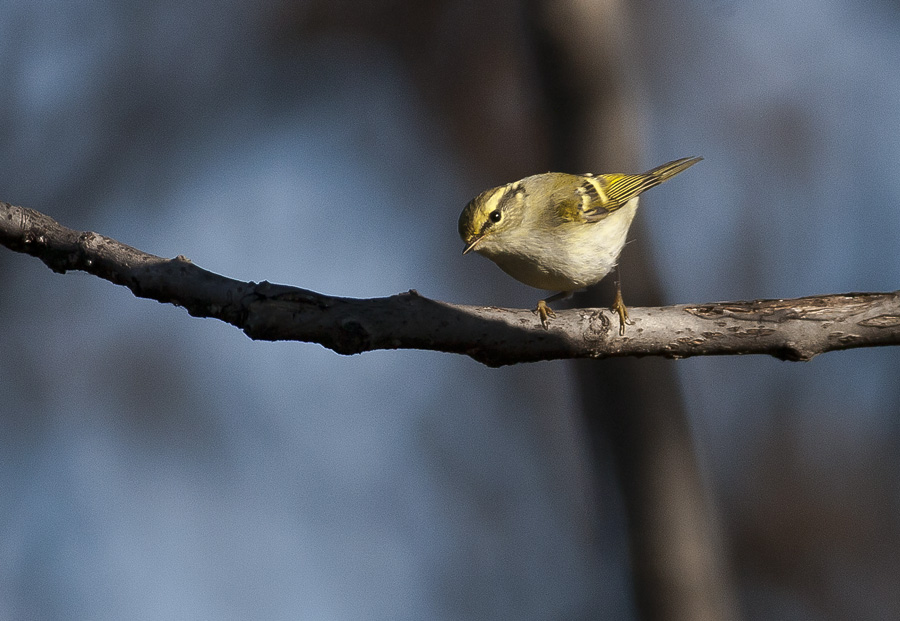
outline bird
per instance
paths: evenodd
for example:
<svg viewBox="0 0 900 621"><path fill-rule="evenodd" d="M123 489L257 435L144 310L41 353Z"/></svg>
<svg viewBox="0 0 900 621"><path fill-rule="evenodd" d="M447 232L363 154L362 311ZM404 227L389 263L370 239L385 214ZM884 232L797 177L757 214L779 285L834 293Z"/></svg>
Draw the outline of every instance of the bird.
<svg viewBox="0 0 900 621"><path fill-rule="evenodd" d="M572 296L573 292L597 283L615 269L638 206L640 194L682 172L704 158L687 157L668 162L641 174L572 174L552 172L534 175L484 191L467 204L459 217L458 232L465 245L463 255L473 251L493 261L506 273L526 285L559 293L538 302L535 311L546 330L555 314L548 303ZM620 317L620 335L624 335L628 316L617 278L615 299L612 308Z"/></svg>

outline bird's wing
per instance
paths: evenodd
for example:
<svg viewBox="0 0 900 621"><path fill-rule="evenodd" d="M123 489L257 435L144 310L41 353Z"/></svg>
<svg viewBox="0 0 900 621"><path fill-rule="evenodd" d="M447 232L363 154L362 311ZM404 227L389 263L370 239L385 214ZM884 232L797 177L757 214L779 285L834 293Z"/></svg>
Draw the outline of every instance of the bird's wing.
<svg viewBox="0 0 900 621"><path fill-rule="evenodd" d="M669 179L703 159L698 157L689 157L668 162L642 174L624 174L584 175L582 183L576 192L582 197L583 219L589 222L596 222L625 205L628 201L645 191Z"/></svg>
<svg viewBox="0 0 900 621"><path fill-rule="evenodd" d="M631 199L661 182L652 176L644 174L631 175L621 174L605 174L607 175L590 176L586 175L576 191L580 199L581 219L587 222L596 222L603 219L613 212L621 208Z"/></svg>

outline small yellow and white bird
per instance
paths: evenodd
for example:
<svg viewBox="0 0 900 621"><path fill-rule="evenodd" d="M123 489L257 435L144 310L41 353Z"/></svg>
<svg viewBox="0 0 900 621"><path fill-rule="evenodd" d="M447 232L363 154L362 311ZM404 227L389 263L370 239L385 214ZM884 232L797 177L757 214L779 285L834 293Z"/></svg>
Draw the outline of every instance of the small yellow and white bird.
<svg viewBox="0 0 900 621"><path fill-rule="evenodd" d="M465 243L463 255L473 250L495 262L506 273L532 287L560 292L545 300L539 300L536 310L545 329L554 313L547 303L569 296L575 291L597 283L615 268L637 208L640 194L685 170L703 158L691 157L669 162L642 174L585 174L545 173L487 190L468 203L459 218L459 235ZM627 312L618 282L614 308L620 319L620 334L624 334Z"/></svg>

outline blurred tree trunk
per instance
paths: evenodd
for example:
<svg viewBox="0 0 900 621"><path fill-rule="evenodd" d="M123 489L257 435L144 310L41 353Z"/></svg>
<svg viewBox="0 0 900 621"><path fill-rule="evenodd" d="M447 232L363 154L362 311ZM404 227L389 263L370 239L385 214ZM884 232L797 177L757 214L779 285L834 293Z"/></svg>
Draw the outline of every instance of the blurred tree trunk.
<svg viewBox="0 0 900 621"><path fill-rule="evenodd" d="M736 618L737 614L717 523L701 476L672 361L645 359L575 362L587 425L595 453L611 450L625 504L633 580L639 617L646 620L719 620ZM629 21L625 5L618 0L534 0L531 14L554 143L551 169L572 172L636 172L643 170L638 155L640 143L640 99L637 56L630 44ZM621 273L625 303L637 305L658 305L663 302L652 268L640 216L631 237L637 239L623 254ZM575 300L578 306L609 306L613 298L613 277Z"/></svg>

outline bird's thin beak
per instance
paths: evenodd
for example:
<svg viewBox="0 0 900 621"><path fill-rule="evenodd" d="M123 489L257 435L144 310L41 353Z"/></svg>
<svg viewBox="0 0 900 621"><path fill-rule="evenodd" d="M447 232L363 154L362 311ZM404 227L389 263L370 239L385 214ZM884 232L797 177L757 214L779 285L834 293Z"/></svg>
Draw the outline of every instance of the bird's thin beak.
<svg viewBox="0 0 900 621"><path fill-rule="evenodd" d="M483 239L483 235L477 235L466 245L464 249L462 254L464 255L468 253Z"/></svg>

